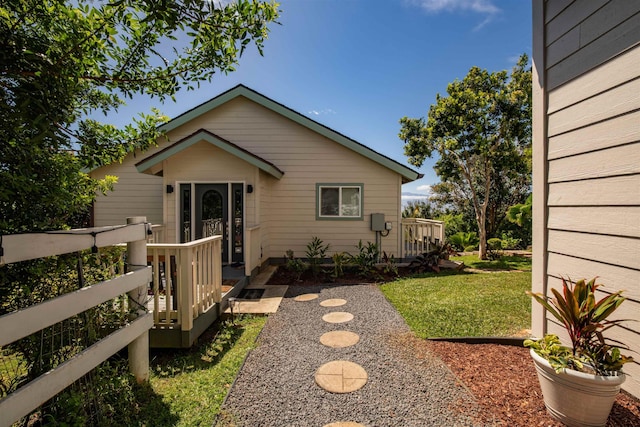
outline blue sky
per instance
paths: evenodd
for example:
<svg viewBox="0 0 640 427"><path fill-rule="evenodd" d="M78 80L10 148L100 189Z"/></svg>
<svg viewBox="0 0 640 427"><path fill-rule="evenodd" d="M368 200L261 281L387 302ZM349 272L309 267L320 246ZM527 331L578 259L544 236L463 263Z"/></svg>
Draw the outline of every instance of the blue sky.
<svg viewBox="0 0 640 427"><path fill-rule="evenodd" d="M462 79L473 65L493 71L511 69L522 52L531 56L531 3L527 0L280 0L280 25L272 25L262 58L253 47L245 52L236 71L227 75L219 75L196 91L179 93L175 104L154 105L142 99L131 101L123 113L131 109L147 112L153 105L170 117L174 117L234 86L241 83L397 161L420 171L426 177L403 187L404 192L428 194L428 186L440 181L433 170L434 159L428 161L419 169L409 165L403 153L403 143L398 137L400 117L424 117L438 93L445 94L447 84L456 79Z"/></svg>

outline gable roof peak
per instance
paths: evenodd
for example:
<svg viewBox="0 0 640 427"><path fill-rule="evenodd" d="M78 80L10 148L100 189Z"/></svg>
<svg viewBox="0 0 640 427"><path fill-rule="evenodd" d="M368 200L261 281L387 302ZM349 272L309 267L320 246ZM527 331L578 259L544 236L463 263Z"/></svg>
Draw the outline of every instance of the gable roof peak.
<svg viewBox="0 0 640 427"><path fill-rule="evenodd" d="M230 89L178 116L161 126L160 130L168 132L240 96L244 97L313 131L337 143L346 147L371 160L388 168L401 175L403 183L411 182L424 176L412 169L340 133L246 86L241 83Z"/></svg>

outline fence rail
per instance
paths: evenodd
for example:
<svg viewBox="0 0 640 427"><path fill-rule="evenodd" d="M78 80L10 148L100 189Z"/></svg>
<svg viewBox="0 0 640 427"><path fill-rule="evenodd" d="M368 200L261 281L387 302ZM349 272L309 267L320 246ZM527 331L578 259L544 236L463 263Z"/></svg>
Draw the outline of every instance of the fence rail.
<svg viewBox="0 0 640 427"><path fill-rule="evenodd" d="M430 250L433 245L443 243L445 236L444 222L430 219L408 218L402 219L402 258L412 258Z"/></svg>
<svg viewBox="0 0 640 427"><path fill-rule="evenodd" d="M130 365L137 379L142 381L148 378L148 331L152 326L152 315L139 313L138 317L126 326L114 332L0 400L0 426L8 426L35 409L90 371L125 346L129 345ZM0 317L0 346L6 345L59 322L125 293L138 297L144 292L151 278L151 268L143 267L134 272L45 301L41 303ZM140 250L145 244L148 228L144 217L127 218L128 225L123 226L70 230L66 231L2 236L3 255L0 261L1 265L78 251L94 247L103 247L129 242L129 264L139 265Z"/></svg>

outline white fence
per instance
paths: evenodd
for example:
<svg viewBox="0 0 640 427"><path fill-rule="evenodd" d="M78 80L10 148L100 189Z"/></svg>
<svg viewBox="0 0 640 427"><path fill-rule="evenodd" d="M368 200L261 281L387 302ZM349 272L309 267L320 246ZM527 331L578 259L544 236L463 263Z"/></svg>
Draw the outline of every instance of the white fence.
<svg viewBox="0 0 640 427"><path fill-rule="evenodd" d="M151 268L146 266L146 241L149 228L144 217L127 218L127 225L121 226L2 236L3 255L0 259L0 266L17 262L78 251L94 247L105 247L128 242L128 264L140 267L136 271L48 300L25 309L6 314L0 317L0 347L4 346L126 293L140 304L146 299L147 287L152 278ZM0 426L9 426L41 405L124 347L129 345L129 364L138 381L148 380L149 359L148 346L148 331L153 325L152 314L139 311L137 318L66 361L0 400Z"/></svg>

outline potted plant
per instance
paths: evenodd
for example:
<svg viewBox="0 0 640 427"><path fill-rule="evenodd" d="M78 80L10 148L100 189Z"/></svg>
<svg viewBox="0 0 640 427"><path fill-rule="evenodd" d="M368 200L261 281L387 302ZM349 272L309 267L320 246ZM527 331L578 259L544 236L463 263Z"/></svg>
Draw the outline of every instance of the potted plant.
<svg viewBox="0 0 640 427"><path fill-rule="evenodd" d="M631 357L622 355L619 348L628 348L621 343L603 338L603 333L612 327L618 325L622 320L607 320L625 299L619 291L605 296L598 301L595 294L599 286L595 278L587 282L584 278L574 284L562 278L562 293L555 289L551 290L553 297L526 291L564 326L571 341L571 347L563 346L556 335L549 334L538 340L526 340L524 345L531 348L531 355L534 361L541 387L546 408L553 417L569 426L604 426L620 388L625 379L622 369L623 364L632 361Z"/></svg>

